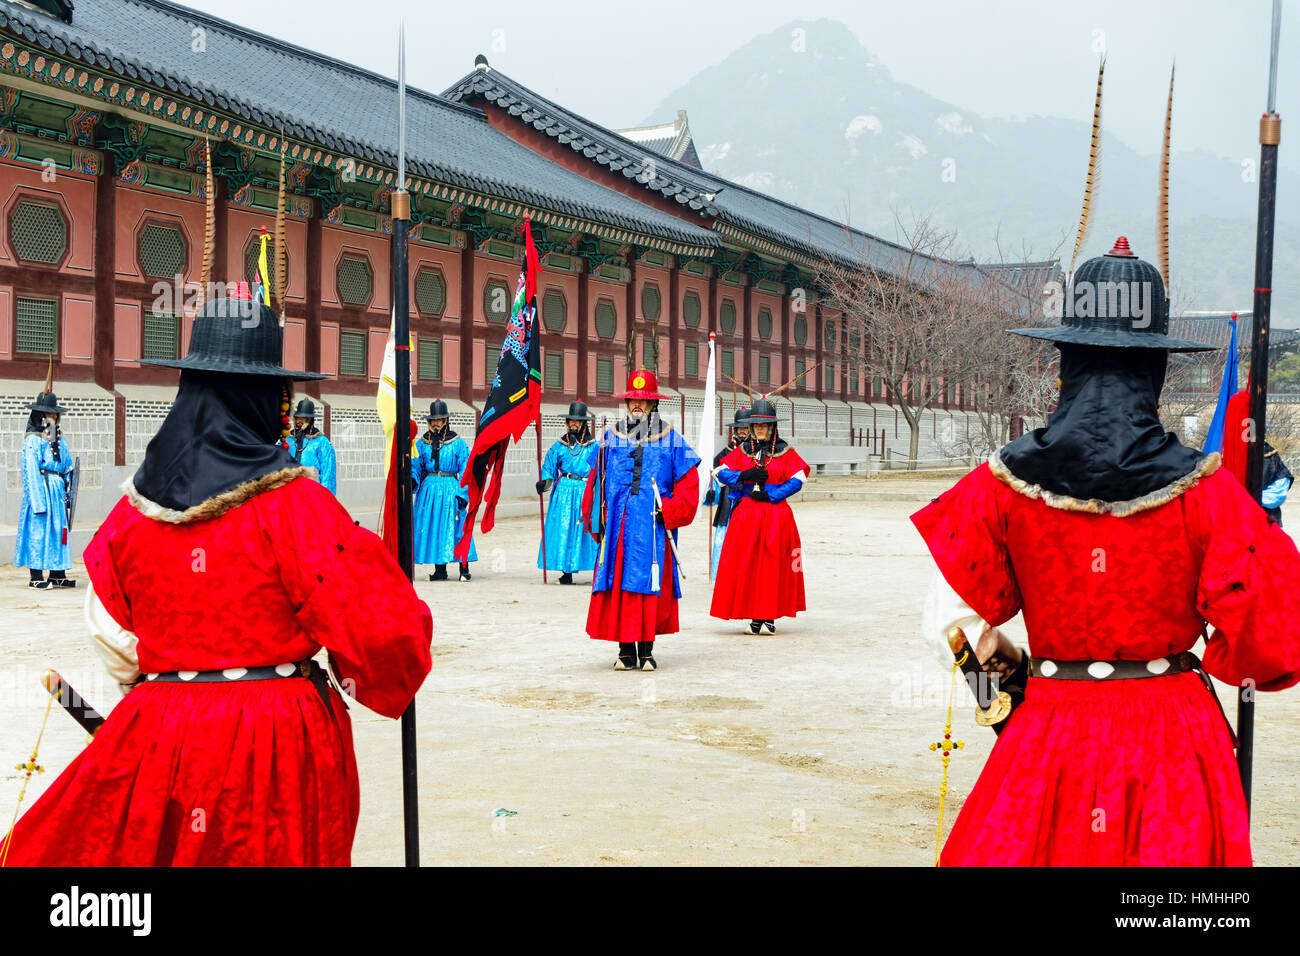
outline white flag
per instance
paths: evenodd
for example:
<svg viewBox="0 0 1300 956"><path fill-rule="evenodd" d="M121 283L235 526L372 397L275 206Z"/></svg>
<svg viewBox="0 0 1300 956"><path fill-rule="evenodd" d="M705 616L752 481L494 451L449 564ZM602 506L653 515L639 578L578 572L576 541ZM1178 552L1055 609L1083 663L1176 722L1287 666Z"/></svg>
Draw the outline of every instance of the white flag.
<svg viewBox="0 0 1300 956"><path fill-rule="evenodd" d="M704 404L700 419L700 430L693 445L702 459L699 484L702 503L711 485L716 432L715 336L711 331L708 344L709 350L707 366Z"/></svg>

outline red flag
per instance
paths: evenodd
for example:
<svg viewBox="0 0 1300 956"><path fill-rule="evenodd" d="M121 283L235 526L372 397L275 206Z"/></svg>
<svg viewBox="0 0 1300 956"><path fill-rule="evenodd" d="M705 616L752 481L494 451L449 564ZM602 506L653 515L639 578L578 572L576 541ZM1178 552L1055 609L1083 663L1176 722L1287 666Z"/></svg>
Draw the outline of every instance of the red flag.
<svg viewBox="0 0 1300 956"><path fill-rule="evenodd" d="M1237 478L1244 487L1246 483L1246 473L1249 444L1245 432L1249 426L1249 393L1243 390L1236 393L1229 399L1226 408L1222 449L1222 467Z"/></svg>
<svg viewBox="0 0 1300 956"><path fill-rule="evenodd" d="M511 441L518 441L524 430L539 417L541 393L540 351L537 330L536 292L540 270L538 254L532 236L529 217L524 218L525 258L506 335L462 481L468 492L467 516L462 536L455 549L457 560L466 561L476 516L481 503L486 503L481 528L486 534L493 529L495 508L500 496L504 459Z"/></svg>
<svg viewBox="0 0 1300 956"><path fill-rule="evenodd" d="M395 559L400 563L398 523L398 488L397 481L402 480L403 476L397 475L398 467L398 449L397 432L394 428L394 439L390 446L390 460L388 466L389 479L385 484L385 491L380 520L380 537L383 542ZM417 423L410 421L408 442L414 442L418 431ZM407 481L411 480L410 474L404 476Z"/></svg>

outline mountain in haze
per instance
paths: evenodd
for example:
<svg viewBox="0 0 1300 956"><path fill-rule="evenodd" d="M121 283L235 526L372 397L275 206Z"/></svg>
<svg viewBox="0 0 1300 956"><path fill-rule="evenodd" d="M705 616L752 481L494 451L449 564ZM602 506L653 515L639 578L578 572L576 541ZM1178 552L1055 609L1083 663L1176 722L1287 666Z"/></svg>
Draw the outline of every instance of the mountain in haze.
<svg viewBox="0 0 1300 956"><path fill-rule="evenodd" d="M672 92L644 123L652 123L684 107L705 169L887 239L898 239L897 216L906 224L923 215L956 234L959 253L990 261L1061 257L1068 266L1080 209L1090 133L1089 122L1051 117L1016 120L989 118L893 79L887 67L840 22L799 20L756 38ZM1175 309L1251 308L1258 184L1244 179L1241 165L1203 151L1174 151L1171 162L1171 271ZM1158 154L1141 154L1104 129L1100 173L1093 206L1093 225L1080 259L1106 252L1117 235L1126 234L1137 254L1153 261ZM1291 277L1300 272L1300 175L1282 170L1278 197L1293 197L1290 205L1278 203L1274 274ZM1274 297L1275 322L1288 326L1300 324L1300 293L1280 281ZM1158 151L1164 116L1152 116L1152 149ZM1064 111L1090 115L1090 103L1062 105ZM1175 145L1179 102L1175 98Z"/></svg>

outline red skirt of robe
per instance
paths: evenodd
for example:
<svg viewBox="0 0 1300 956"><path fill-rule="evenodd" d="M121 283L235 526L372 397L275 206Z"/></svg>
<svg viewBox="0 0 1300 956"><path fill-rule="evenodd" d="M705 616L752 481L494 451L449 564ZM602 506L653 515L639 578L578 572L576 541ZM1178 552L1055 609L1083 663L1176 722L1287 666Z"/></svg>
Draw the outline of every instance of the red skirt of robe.
<svg viewBox="0 0 1300 956"><path fill-rule="evenodd" d="M621 586L623 565L623 551L620 547L616 553L612 589L592 593L586 626L587 634L594 639L625 643L654 641L657 634L676 633L679 629L677 601L673 596L671 586L673 567L671 550L665 550L662 581L668 582L668 587L662 588L660 594L644 594L624 591Z"/></svg>

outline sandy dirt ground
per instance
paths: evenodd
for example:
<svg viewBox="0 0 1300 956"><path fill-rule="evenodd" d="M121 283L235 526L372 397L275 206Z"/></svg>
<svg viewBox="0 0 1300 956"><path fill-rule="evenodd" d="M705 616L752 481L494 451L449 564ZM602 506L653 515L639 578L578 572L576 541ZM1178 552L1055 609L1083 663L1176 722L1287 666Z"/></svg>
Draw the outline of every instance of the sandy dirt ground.
<svg viewBox="0 0 1300 956"><path fill-rule="evenodd" d="M777 636L754 637L708 615L707 523L701 518L681 536L686 571L680 633L660 639L656 674L612 671L616 646L588 639L583 632L591 576L580 576L579 586L543 585L535 565L538 519L507 519L479 543L473 582L428 582L425 568L416 587L435 613L434 668L417 699L422 860L427 864L853 864L932 865L941 762L926 746L942 734L950 677L918 635L919 607L933 567L906 517L948 482L890 481L882 494L864 501L794 501L804 545L809 612L779 623ZM41 670L55 665L102 711L118 697L87 645L80 614L84 591L38 592L25 588L26 570L5 567L0 573L0 806L7 825L21 781L13 765L27 756L39 730L46 699L37 682ZM1258 865L1300 864L1300 814L1292 797L1300 766L1292 735L1300 726L1300 692L1266 695L1258 709L1253 840ZM402 863L399 726L352 704L363 804L353 861L370 866ZM946 825L950 824L995 741L992 732L974 725L968 691L959 685L953 729L969 745L953 759ZM83 732L55 707L39 753L48 773L34 778L25 802L29 805L87 741ZM1288 525L1300 526L1299 507L1286 509Z"/></svg>

